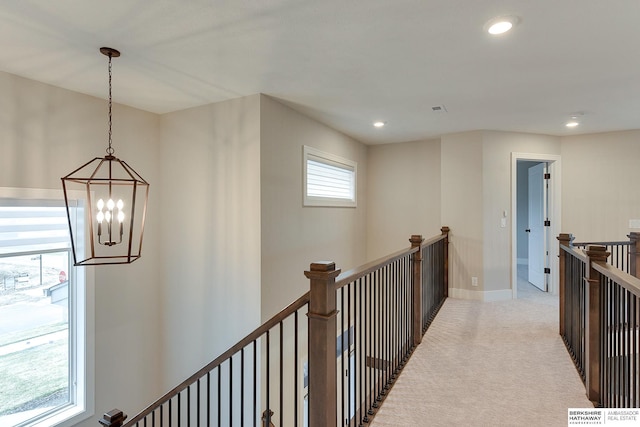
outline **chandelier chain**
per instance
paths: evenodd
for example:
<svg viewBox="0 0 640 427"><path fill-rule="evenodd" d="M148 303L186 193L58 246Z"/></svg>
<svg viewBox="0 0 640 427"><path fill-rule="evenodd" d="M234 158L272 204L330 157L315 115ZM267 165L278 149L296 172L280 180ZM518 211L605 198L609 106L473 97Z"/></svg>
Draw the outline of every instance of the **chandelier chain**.
<svg viewBox="0 0 640 427"><path fill-rule="evenodd" d="M109 156L113 155L115 151L112 147L112 55L110 52L108 55L109 59L108 72L109 98L108 109L108 147L106 151Z"/></svg>

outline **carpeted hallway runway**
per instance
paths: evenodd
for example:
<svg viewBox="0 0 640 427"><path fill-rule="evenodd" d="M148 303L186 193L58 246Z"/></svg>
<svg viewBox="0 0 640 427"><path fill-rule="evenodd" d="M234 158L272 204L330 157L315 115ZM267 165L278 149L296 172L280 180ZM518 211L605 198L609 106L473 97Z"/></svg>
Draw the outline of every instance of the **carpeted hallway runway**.
<svg viewBox="0 0 640 427"><path fill-rule="evenodd" d="M448 299L400 376L372 423L372 427L458 426L567 426L567 408L579 407L592 408L591 402L586 398L585 389L558 333L558 298L539 291L524 281L519 283L518 300L487 303L475 301Z"/></svg>

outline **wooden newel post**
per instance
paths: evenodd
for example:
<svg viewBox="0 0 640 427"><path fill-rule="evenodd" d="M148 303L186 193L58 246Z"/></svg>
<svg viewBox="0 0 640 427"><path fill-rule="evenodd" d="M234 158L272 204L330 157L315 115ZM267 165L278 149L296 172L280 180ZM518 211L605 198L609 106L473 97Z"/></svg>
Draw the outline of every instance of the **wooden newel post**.
<svg viewBox="0 0 640 427"><path fill-rule="evenodd" d="M631 244L629 250L629 274L638 278L640 278L640 232L632 232L628 236Z"/></svg>
<svg viewBox="0 0 640 427"><path fill-rule="evenodd" d="M117 409L113 409L103 415L103 416L99 421L100 424L106 427L121 427L123 424L127 417L122 411Z"/></svg>
<svg viewBox="0 0 640 427"><path fill-rule="evenodd" d="M565 331L565 315L566 293L566 254L562 247L563 246L570 247L575 238L572 234L562 233L556 238L559 242L559 290L558 288L559 296L559 334L564 337Z"/></svg>
<svg viewBox="0 0 640 427"><path fill-rule="evenodd" d="M413 345L416 346L421 343L422 335L422 320L423 316L422 297L422 254L421 245L424 240L421 235L412 235L409 240L412 248L418 248L416 252L413 253L413 280L412 287L413 293L412 298L413 316L412 323Z"/></svg>
<svg viewBox="0 0 640 427"><path fill-rule="evenodd" d="M444 285L443 283L444 289L444 297L446 298L448 297L449 265L449 237L450 228L447 226L443 226L441 229L442 234L445 235L444 242Z"/></svg>
<svg viewBox="0 0 640 427"><path fill-rule="evenodd" d="M310 279L310 298L308 314L309 345L308 358L309 392L309 427L335 427L337 419L337 391L336 356L337 320L335 279L341 271L335 268L335 262L317 262L310 265L310 270L305 272L305 276Z"/></svg>
<svg viewBox="0 0 640 427"><path fill-rule="evenodd" d="M587 397L593 402L599 404L601 400L600 369L601 371L601 356L600 352L602 339L601 320L602 315L601 306L600 274L593 267L594 263L604 264L610 254L604 246L589 246L586 253L588 257L588 264L586 270L585 284L587 288L585 295L586 299L585 303L585 307L587 311L585 322L585 385L587 392Z"/></svg>

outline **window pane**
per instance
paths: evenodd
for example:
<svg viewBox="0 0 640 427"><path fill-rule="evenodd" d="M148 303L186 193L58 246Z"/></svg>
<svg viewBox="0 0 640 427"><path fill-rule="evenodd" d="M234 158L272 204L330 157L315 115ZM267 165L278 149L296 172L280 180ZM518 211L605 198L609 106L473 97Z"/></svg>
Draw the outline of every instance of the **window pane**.
<svg viewBox="0 0 640 427"><path fill-rule="evenodd" d="M318 150L308 146L303 146L303 206L349 207L356 207L357 163L351 160Z"/></svg>
<svg viewBox="0 0 640 427"><path fill-rule="evenodd" d="M69 402L70 398L69 339L69 250L64 250L0 257L0 391L0 424L5 425L14 425Z"/></svg>
<svg viewBox="0 0 640 427"><path fill-rule="evenodd" d="M307 195L313 197L322 197L348 199L353 199L353 170L338 167L312 160L307 160Z"/></svg>

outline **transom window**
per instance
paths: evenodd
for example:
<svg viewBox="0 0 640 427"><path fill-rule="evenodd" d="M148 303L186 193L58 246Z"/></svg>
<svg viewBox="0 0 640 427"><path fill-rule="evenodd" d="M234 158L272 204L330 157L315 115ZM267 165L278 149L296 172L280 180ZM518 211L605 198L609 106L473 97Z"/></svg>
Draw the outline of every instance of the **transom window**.
<svg viewBox="0 0 640 427"><path fill-rule="evenodd" d="M356 207L357 163L353 161L306 146L303 149L304 163L304 206Z"/></svg>

